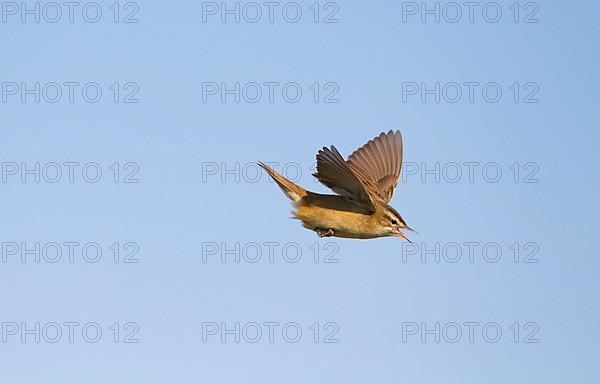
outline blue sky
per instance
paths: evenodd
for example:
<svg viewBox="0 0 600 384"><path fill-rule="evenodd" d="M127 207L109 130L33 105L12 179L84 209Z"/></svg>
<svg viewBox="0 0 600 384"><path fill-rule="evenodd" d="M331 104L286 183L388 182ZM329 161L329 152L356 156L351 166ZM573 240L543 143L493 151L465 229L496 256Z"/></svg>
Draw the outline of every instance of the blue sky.
<svg viewBox="0 0 600 384"><path fill-rule="evenodd" d="M39 23L18 4L4 3L0 28L3 38L0 156L2 164L0 237L1 370L9 383L66 382L359 383L363 382L524 383L592 382L599 374L594 353L599 342L597 293L597 198L598 3L594 2L482 3L473 9L472 23L465 5L457 22L456 7L440 1L439 23L416 2L346 2L277 4L270 23L268 6L260 5L261 18L254 23L256 6L240 2L239 24L217 2L123 3L78 3L69 22L69 8L40 3ZM391 203L417 232L411 246L396 238L368 240L321 239L290 218L291 206L275 185L256 169L255 161L267 161L310 190L326 192L312 177L316 150L332 143L346 156L373 136L392 128L403 131L405 172Z"/></svg>

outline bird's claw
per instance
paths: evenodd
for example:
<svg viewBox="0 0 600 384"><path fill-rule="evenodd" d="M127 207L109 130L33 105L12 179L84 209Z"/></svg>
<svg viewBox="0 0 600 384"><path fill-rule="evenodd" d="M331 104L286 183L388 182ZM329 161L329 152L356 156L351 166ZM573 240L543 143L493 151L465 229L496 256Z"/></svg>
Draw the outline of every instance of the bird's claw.
<svg viewBox="0 0 600 384"><path fill-rule="evenodd" d="M326 229L316 228L315 231L318 235L320 237L330 237L334 235L334 230L330 228Z"/></svg>

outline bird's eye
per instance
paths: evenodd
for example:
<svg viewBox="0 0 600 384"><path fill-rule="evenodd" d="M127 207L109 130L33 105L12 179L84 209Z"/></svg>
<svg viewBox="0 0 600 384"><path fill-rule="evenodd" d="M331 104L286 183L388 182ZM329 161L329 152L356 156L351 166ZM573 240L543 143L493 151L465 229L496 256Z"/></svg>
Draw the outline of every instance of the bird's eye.
<svg viewBox="0 0 600 384"><path fill-rule="evenodd" d="M394 219L392 219L391 222L393 225L397 225L399 223Z"/></svg>

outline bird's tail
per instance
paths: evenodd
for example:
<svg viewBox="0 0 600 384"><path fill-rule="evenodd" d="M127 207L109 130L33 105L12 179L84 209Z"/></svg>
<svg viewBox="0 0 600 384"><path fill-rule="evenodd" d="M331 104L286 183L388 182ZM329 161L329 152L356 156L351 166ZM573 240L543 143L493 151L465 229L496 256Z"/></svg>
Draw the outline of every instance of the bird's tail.
<svg viewBox="0 0 600 384"><path fill-rule="evenodd" d="M272 169L264 163L259 161L258 163L273 179L279 186L287 197L294 202L297 202L307 195L308 193L305 189L294 183Z"/></svg>

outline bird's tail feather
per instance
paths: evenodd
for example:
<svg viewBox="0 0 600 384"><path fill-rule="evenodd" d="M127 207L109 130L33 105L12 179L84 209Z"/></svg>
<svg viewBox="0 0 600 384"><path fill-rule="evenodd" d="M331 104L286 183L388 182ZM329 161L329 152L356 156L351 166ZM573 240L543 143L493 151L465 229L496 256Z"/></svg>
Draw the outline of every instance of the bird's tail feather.
<svg viewBox="0 0 600 384"><path fill-rule="evenodd" d="M294 202L297 202L307 195L308 193L306 190L289 180L280 174L276 172L264 163L259 161L258 163L273 179L279 186L287 197Z"/></svg>

